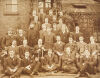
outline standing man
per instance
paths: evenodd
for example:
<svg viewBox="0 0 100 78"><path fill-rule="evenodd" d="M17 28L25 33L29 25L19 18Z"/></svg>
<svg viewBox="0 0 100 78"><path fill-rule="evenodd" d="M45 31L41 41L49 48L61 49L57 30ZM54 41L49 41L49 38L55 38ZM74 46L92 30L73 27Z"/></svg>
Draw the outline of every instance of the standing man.
<svg viewBox="0 0 100 78"><path fill-rule="evenodd" d="M44 23L45 15L44 10L42 9L40 9L39 17L39 21L41 22L42 25Z"/></svg>
<svg viewBox="0 0 100 78"><path fill-rule="evenodd" d="M79 38L79 42L77 44L77 49L79 54L82 54L85 50L87 46L87 45L84 41L84 40L83 36L80 36Z"/></svg>
<svg viewBox="0 0 100 78"><path fill-rule="evenodd" d="M25 35L23 30L21 29L19 29L18 32L17 39L16 37L17 41L17 45L19 46L23 44L23 40L25 39Z"/></svg>
<svg viewBox="0 0 100 78"><path fill-rule="evenodd" d="M52 25L53 19L53 10L51 9L50 8L48 17L49 23L51 23Z"/></svg>
<svg viewBox="0 0 100 78"><path fill-rule="evenodd" d="M52 32L57 36L59 32L57 30L57 24L55 23L53 23L53 27Z"/></svg>
<svg viewBox="0 0 100 78"><path fill-rule="evenodd" d="M66 28L66 26L63 22L63 21L60 17L59 22L57 26L57 31L60 32L61 32L62 29L65 25L65 30ZM66 30L66 31L67 31L68 30Z"/></svg>
<svg viewBox="0 0 100 78"><path fill-rule="evenodd" d="M48 29L48 27L51 27L51 23L50 25L49 20L48 18L45 18L45 20L44 24L41 25L45 25Z"/></svg>
<svg viewBox="0 0 100 78"><path fill-rule="evenodd" d="M76 26L74 35L74 39L77 43L79 41L79 37L83 35L80 31L80 30L79 26Z"/></svg>
<svg viewBox="0 0 100 78"><path fill-rule="evenodd" d="M66 43L68 43L68 39L70 34L68 28L65 24L63 24L60 31L59 32L60 37L61 35L61 40Z"/></svg>
<svg viewBox="0 0 100 78"><path fill-rule="evenodd" d="M46 25L42 24L42 30L39 31L39 38L43 40L41 41L44 41L44 37L47 31L46 30Z"/></svg>
<svg viewBox="0 0 100 78"><path fill-rule="evenodd" d="M40 25L41 27L38 16L35 16L34 19L34 21L32 22L34 25L35 30L36 30L38 33L41 28Z"/></svg>
<svg viewBox="0 0 100 78"><path fill-rule="evenodd" d="M54 47L53 46L54 41L55 43L55 34L51 32L52 28L48 27L47 30L47 32L44 37L44 44L47 49Z"/></svg>
<svg viewBox="0 0 100 78"><path fill-rule="evenodd" d="M28 44L30 47L34 47L37 43L38 39L38 34L34 27L35 27L34 24L30 24L29 31L28 29L27 36Z"/></svg>

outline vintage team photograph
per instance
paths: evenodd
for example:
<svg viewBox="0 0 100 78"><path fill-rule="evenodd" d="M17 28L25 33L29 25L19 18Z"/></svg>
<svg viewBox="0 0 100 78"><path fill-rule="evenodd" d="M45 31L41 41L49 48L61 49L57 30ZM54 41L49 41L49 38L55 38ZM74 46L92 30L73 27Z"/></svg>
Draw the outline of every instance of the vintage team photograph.
<svg viewBox="0 0 100 78"><path fill-rule="evenodd" d="M100 0L0 0L0 78L100 78Z"/></svg>

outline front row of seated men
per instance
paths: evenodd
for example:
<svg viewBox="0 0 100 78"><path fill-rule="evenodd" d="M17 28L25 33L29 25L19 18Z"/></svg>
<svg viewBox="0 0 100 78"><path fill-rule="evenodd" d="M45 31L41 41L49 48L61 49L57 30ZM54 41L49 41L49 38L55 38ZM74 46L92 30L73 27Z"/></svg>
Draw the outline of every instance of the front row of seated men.
<svg viewBox="0 0 100 78"><path fill-rule="evenodd" d="M69 37L69 43L66 44L61 41L60 36L57 36L57 41L58 42L54 43L53 48L47 49L45 47L42 43L42 39L39 39L38 41L38 45L37 45L33 48L28 46L27 44L27 40L23 40L23 45L19 46L16 46L16 42L17 41L13 40L12 45L8 47L0 54L1 62L1 63L3 67L4 73L10 76L11 78L18 77L23 73L23 74L27 74L31 75L38 74L38 72L51 72L55 73L59 71L61 71L66 72L71 74L75 74L79 73L79 76L88 76L88 74L95 74L98 70L98 62L99 64L98 58L99 50L97 48L97 43L95 43L94 37L90 37L90 42L91 43L87 44L83 41L83 37L81 35L79 38L80 41L76 43L75 41L74 43L72 37Z"/></svg>

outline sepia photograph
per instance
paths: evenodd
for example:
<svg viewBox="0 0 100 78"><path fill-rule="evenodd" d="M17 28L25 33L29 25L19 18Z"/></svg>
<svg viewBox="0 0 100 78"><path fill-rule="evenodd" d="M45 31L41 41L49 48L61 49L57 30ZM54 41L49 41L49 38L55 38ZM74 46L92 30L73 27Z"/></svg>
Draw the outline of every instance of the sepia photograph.
<svg viewBox="0 0 100 78"><path fill-rule="evenodd" d="M100 0L0 0L0 78L100 78Z"/></svg>

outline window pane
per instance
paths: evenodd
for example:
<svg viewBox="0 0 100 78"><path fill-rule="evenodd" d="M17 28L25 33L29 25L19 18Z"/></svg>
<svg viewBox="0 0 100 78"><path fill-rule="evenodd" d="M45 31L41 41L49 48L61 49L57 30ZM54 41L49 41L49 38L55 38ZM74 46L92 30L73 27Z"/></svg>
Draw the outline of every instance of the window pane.
<svg viewBox="0 0 100 78"><path fill-rule="evenodd" d="M11 8L13 7L10 5L6 5L6 12L10 13L11 12L12 12Z"/></svg>
<svg viewBox="0 0 100 78"><path fill-rule="evenodd" d="M11 4L12 2L12 0L6 0L6 4Z"/></svg>
<svg viewBox="0 0 100 78"><path fill-rule="evenodd" d="M17 5L12 5L12 12L17 12Z"/></svg>
<svg viewBox="0 0 100 78"><path fill-rule="evenodd" d="M12 4L17 4L17 0L12 0Z"/></svg>

